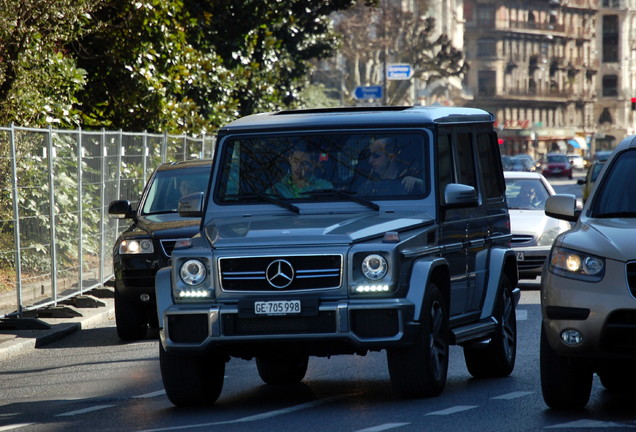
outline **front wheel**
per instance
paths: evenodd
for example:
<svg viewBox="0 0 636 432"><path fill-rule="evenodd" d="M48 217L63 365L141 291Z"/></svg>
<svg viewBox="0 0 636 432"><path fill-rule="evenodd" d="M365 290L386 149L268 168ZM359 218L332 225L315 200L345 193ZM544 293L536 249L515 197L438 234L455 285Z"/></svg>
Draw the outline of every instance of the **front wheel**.
<svg viewBox="0 0 636 432"><path fill-rule="evenodd" d="M143 339L146 335L148 326L147 321L146 312L142 306L126 301L116 289L114 293L115 317L117 333L120 339L124 341L131 341Z"/></svg>
<svg viewBox="0 0 636 432"><path fill-rule="evenodd" d="M167 397L176 406L181 407L211 405L217 400L222 390L225 370L225 359L221 356L213 354L191 353L174 353L166 351L160 342L160 369Z"/></svg>
<svg viewBox="0 0 636 432"><path fill-rule="evenodd" d="M574 409L584 407L590 399L593 375L592 371L584 361L580 359L561 357L553 350L548 341L542 325L540 344L540 365L541 385L544 401L552 409Z"/></svg>
<svg viewBox="0 0 636 432"><path fill-rule="evenodd" d="M478 378L507 376L513 371L516 357L517 335L515 304L510 280L506 275L502 275L500 282L498 298L495 310L498 326L496 332L486 347L465 346L463 350L468 371L474 377Z"/></svg>
<svg viewBox="0 0 636 432"><path fill-rule="evenodd" d="M423 308L422 317L419 326L419 333L414 344L405 348L396 348L388 350L387 355L389 372L392 385L397 394L402 397L415 398L437 396L443 391L447 378L449 354L449 329L447 305L438 287L434 284L430 284L427 288Z"/></svg>

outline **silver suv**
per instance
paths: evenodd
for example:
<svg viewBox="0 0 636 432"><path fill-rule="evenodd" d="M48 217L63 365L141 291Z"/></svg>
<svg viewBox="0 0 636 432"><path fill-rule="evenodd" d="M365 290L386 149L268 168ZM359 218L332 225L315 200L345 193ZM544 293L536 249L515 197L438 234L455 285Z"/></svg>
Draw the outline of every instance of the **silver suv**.
<svg viewBox="0 0 636 432"><path fill-rule="evenodd" d="M226 362L232 358L255 359L259 375L266 384L294 383L304 379L309 357L387 351L389 375L396 393L404 397L438 396L446 384L450 344L462 345L469 372L476 377L506 376L513 371L516 353L515 309L518 298L516 257L510 246L511 238L501 161L491 113L476 109L432 107L387 107L292 111L256 115L237 120L219 131L209 192L182 197L179 207L181 216L202 217L201 231L187 244L174 249L171 267L158 271L155 284L161 331L160 366L167 397L177 406L214 403L221 393Z"/></svg>
<svg viewBox="0 0 636 432"><path fill-rule="evenodd" d="M541 298L543 321L541 332L540 368L543 396L547 405L553 408L579 408L586 405L590 397L594 372L598 375L603 386L610 391L633 391L636 384L636 283L636 190L633 183L633 174L636 170L636 135L623 140L607 162L582 210L578 212L575 195L554 195L547 200L545 210L547 215L575 222L574 228L556 238L542 274Z"/></svg>

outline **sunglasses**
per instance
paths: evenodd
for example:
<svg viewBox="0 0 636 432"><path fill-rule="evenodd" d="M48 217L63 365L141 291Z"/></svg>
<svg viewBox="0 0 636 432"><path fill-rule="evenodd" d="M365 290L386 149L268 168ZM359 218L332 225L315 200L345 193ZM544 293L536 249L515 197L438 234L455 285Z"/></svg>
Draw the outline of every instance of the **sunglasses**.
<svg viewBox="0 0 636 432"><path fill-rule="evenodd" d="M371 154L370 152L370 157L374 158L375 159L382 157L385 153L383 152L372 152Z"/></svg>

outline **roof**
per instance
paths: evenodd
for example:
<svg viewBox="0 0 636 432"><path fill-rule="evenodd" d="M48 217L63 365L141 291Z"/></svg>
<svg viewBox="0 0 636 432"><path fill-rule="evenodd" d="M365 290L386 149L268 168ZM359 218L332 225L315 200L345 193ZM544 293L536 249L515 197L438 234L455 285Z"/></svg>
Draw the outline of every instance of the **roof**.
<svg viewBox="0 0 636 432"><path fill-rule="evenodd" d="M380 128L419 127L437 124L462 123L485 123L492 124L496 118L490 113L481 109L471 108L435 106L418 106L396 107L355 107L282 111L251 115L239 119L219 129L219 135L235 132L290 130L333 129L360 128Z"/></svg>
<svg viewBox="0 0 636 432"><path fill-rule="evenodd" d="M174 169L180 169L199 166L212 166L212 159L192 159L190 160L180 161L166 162L161 164L157 167L157 171L162 171Z"/></svg>
<svg viewBox="0 0 636 432"><path fill-rule="evenodd" d="M504 178L528 179L540 179L545 176L541 174L536 172L520 171L504 171Z"/></svg>

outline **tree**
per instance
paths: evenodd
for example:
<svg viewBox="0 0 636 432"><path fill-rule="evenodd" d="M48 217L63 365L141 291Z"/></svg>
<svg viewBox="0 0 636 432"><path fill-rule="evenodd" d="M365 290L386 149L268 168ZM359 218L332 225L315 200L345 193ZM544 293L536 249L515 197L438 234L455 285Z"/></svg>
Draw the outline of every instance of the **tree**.
<svg viewBox="0 0 636 432"><path fill-rule="evenodd" d="M76 124L80 121L76 105L75 92L84 85L84 71L78 69L73 59L64 48L65 44L75 39L84 32L90 19L89 12L98 1L90 0L0 0L0 125L15 122L23 126L66 125Z"/></svg>
<svg viewBox="0 0 636 432"><path fill-rule="evenodd" d="M342 91L349 101L353 102L353 90L359 85L384 85L385 63L406 63L412 65L414 72L413 78L417 78L426 83L431 83L438 79L453 76L461 77L467 70L468 66L464 61L463 53L452 45L446 35L435 36L435 19L421 14L426 8L426 1L418 1L419 14L403 9L400 2L385 1L379 5L367 5L361 1L354 7L338 16L335 28L342 36L339 57L330 60L332 69L340 69L345 75ZM388 95L387 103L392 106L406 103L413 80L387 81L388 87L385 91ZM391 23L400 23L399 27Z"/></svg>

